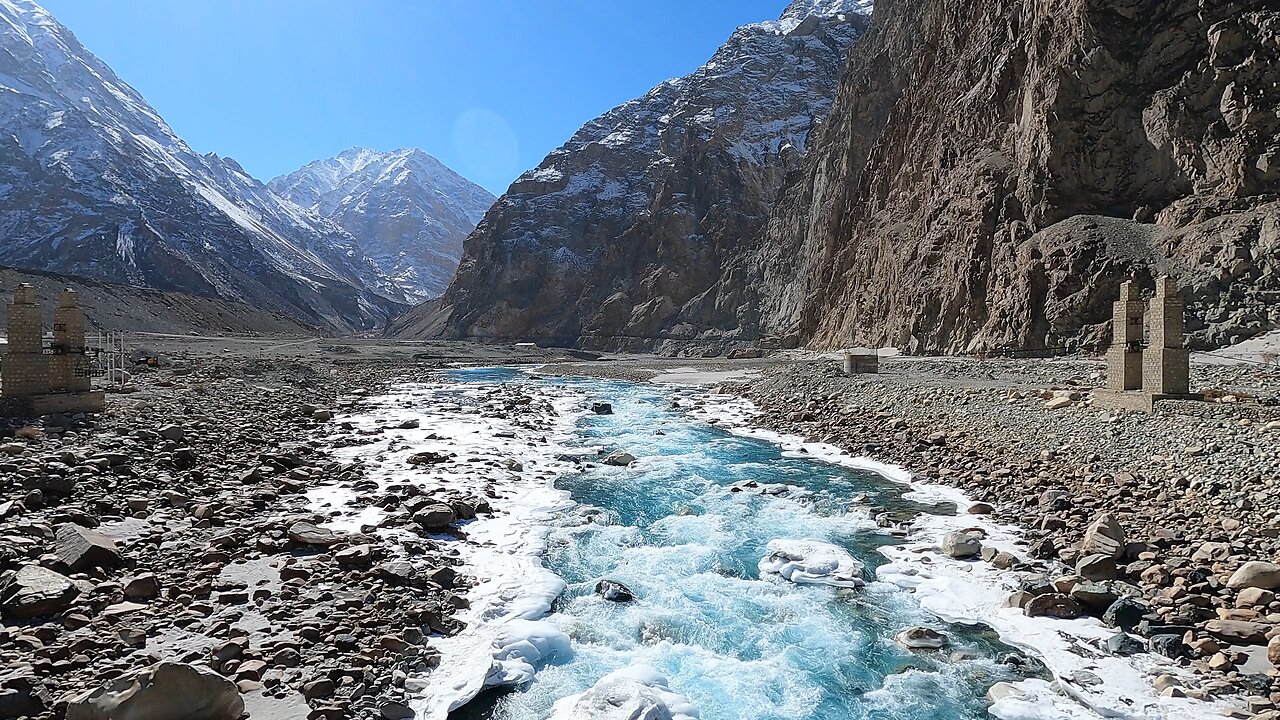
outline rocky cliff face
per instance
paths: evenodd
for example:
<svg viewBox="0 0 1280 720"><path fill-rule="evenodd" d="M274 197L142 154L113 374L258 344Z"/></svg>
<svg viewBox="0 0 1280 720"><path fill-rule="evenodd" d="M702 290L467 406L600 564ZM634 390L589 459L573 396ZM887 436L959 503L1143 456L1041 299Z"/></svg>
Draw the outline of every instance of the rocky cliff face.
<svg viewBox="0 0 1280 720"><path fill-rule="evenodd" d="M779 20L740 27L706 64L688 77L672 80L586 124L567 143L515 182L466 241L458 274L440 302L412 313L400 326L400 332L490 338L529 338L604 347L646 347L667 340L736 338L756 323L756 307L743 270L733 264L763 231L771 203L788 172L798 169L812 133L828 111L848 48L865 28L867 3L857 0L795 0Z"/></svg>
<svg viewBox="0 0 1280 720"><path fill-rule="evenodd" d="M152 107L39 6L27 0L0 0L0 263L247 302L333 328L372 328L400 309L404 297L373 262L364 256L351 235L332 223L275 195L229 159L195 153L169 128Z"/></svg>
<svg viewBox="0 0 1280 720"><path fill-rule="evenodd" d="M762 331L797 335L818 347L892 344L916 351L961 351L988 348L1094 347L1106 337L1110 306L1122 278L1170 274L1185 284L1193 340L1200 345L1227 343L1280 325L1280 119L1277 115L1280 69L1280 12L1267 0L989 0L880 0L869 32L853 51L830 116L800 178L778 203L758 253L746 263L760 290Z"/></svg>
<svg viewBox="0 0 1280 720"><path fill-rule="evenodd" d="M429 154L413 148L384 152L355 147L329 159L316 161L268 183L270 190L337 223L357 240L363 254L371 259L390 280L395 292L417 302L435 297L444 292L458 265L464 238L473 230L495 199L488 191L458 175Z"/></svg>

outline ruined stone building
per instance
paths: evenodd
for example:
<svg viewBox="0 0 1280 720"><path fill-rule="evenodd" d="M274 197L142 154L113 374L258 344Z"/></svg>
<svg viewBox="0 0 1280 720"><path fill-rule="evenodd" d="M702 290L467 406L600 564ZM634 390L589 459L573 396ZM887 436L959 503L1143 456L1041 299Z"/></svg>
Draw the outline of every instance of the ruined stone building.
<svg viewBox="0 0 1280 720"><path fill-rule="evenodd" d="M86 321L75 291L68 289L61 292L53 314L53 340L46 348L42 309L37 300L34 287L24 282L15 289L12 303L8 306L7 345L0 361L0 413L9 417L42 415L52 413L100 412L104 407L105 393L91 390L90 360L86 344Z"/></svg>
<svg viewBox="0 0 1280 720"><path fill-rule="evenodd" d="M1164 399L1192 399L1189 388L1189 350L1185 344L1184 321L1185 308L1178 285L1167 276L1156 280L1155 296L1144 302L1139 296L1137 287L1131 282L1122 283L1118 300L1114 303L1112 343L1107 352L1107 387L1094 393L1095 405L1153 413L1155 402Z"/></svg>

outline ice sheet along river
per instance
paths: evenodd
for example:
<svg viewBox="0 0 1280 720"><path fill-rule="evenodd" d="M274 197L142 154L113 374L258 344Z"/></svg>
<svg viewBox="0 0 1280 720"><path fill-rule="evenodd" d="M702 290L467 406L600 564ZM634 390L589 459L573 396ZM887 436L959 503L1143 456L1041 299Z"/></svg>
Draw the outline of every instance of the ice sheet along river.
<svg viewBox="0 0 1280 720"><path fill-rule="evenodd" d="M572 653L541 664L535 680L521 688L490 690L450 717L459 719L546 720L556 700L585 691L610 672L641 663L666 675L671 691L687 697L703 720L955 719L988 717L983 693L994 682L1025 677L1008 659L1015 652L984 630L944 624L919 608L909 593L875 579L875 567L884 561L876 548L898 541L875 524L874 513L947 512L945 508L925 508L902 499L905 487L872 472L849 469L780 450L770 442L730 434L671 407L672 387L596 380L533 379L509 370L466 370L453 374L460 383L527 382L570 385L590 398L613 403L612 415L588 415L577 424L575 441L585 447L623 448L641 460L632 468L597 465L556 480L579 506L550 525L545 565L569 585L548 617L570 637ZM816 539L845 549L864 565L865 588L853 589L789 582L777 576L762 578L758 565L772 539ZM895 644L894 634L915 625L935 627L952 638L947 649L913 652ZM607 602L592 592L601 578L624 582L637 596L630 604ZM773 488L742 488L748 482Z"/></svg>

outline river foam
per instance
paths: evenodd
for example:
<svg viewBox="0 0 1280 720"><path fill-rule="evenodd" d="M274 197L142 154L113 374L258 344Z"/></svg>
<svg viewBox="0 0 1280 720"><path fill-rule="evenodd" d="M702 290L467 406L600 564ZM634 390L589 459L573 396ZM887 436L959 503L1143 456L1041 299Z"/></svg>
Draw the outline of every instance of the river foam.
<svg viewBox="0 0 1280 720"><path fill-rule="evenodd" d="M960 524L985 526L990 544L1019 553L1017 532L972 516L919 515L905 544L880 534L867 508L872 502L969 505L963 495L951 488L917 483L901 468L847 455L832 447L750 427L755 408L740 399L694 392L676 393L681 409L672 409L670 390L601 381L530 381L528 389L556 410L534 429L471 412L464 401L482 397L485 384L520 379L512 371L468 371L449 381L405 388L354 421L362 428L393 426L416 417L423 431L396 431L376 444L349 451L372 465L369 476L385 483L404 481L403 456L435 446L459 447L493 461L518 460L521 472L498 472L476 465L496 490L495 514L466 524L468 542L452 544L479 583L467 594L471 607L459 614L468 627L455 637L431 639L443 656L439 669L405 683L419 694L412 704L420 719L441 720L495 683L518 683L522 690L498 699L492 715L460 715L514 720L583 717L621 697L647 714L615 717L802 720L808 718L977 718L988 712L980 693L995 679L1013 683L1018 692L997 702L989 712L1006 720L1108 716L1178 720L1202 717L1209 705L1154 696L1144 674L1179 671L1150 658L1122 659L1077 654L1080 642L1095 643L1106 632L1097 622L1032 620L1000 606L1009 580L985 563L959 563L936 552L941 535ZM1035 652L1077 697L1069 700L1043 681L1013 676L981 632L962 629L980 622L992 625L1006 643ZM893 643L893 633L913 624L931 624L954 635L951 652L907 653ZM561 457L617 449L633 452L641 461L631 468L596 466L583 473ZM627 583L638 600L620 606L593 595L594 584L605 578ZM800 581L854 577L849 560L875 569L874 580L861 589ZM370 512L317 489L316 506L343 510L336 525ZM770 581L766 559L786 547L793 582ZM1078 688L1063 680L1086 668L1106 678L1105 688ZM612 400L618 418L589 415L591 400ZM474 484L475 478L421 477L423 483Z"/></svg>
<svg viewBox="0 0 1280 720"><path fill-rule="evenodd" d="M1216 703L1160 696L1150 682L1161 673L1189 679L1189 672L1172 661L1154 654L1120 657L1106 653L1105 641L1116 632L1093 618L1066 620L1027 617L1020 609L1004 607L1004 599L1016 589L1016 577L989 564L954 559L940 552L942 537L950 531L978 527L986 533L982 544L1025 558L1019 529L994 522L986 516L965 513L973 502L957 488L920 480L903 467L849 454L830 444L809 442L799 437L751 427L752 403L736 396L711 394L695 412L732 432L771 441L786 451L849 467L871 470L913 488L904 497L928 505L951 503L960 511L955 515L920 514L914 521L908 542L879 549L891 561L877 569L877 577L913 594L922 607L948 623L983 624L994 628L1005 642L1034 654L1045 662L1057 681L1054 687L1041 680L1031 679L1012 684L1019 692L996 701L988 711L1001 720L1062 720L1100 717L1139 720L1201 720L1227 706ZM1075 680L1086 672L1089 685Z"/></svg>

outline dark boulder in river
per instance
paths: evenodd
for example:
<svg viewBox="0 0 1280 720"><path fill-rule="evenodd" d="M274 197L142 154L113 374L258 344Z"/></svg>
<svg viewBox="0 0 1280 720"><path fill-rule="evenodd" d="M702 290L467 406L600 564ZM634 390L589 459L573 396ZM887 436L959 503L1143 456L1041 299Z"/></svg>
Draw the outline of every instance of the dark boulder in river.
<svg viewBox="0 0 1280 720"><path fill-rule="evenodd" d="M605 579L598 582L595 588L595 593L604 599L611 602L624 603L632 601L634 596L630 589L621 583Z"/></svg>

